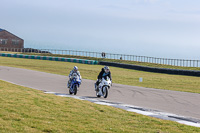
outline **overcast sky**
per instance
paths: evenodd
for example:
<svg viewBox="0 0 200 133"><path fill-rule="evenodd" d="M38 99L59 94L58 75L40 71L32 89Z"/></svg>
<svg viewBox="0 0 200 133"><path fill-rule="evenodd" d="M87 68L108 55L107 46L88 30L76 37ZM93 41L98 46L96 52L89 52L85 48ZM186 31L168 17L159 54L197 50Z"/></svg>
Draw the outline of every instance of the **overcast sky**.
<svg viewBox="0 0 200 133"><path fill-rule="evenodd" d="M25 40L25 47L42 48L81 50L85 50L97 52L105 51L111 53L117 53L148 56L169 58L200 59L200 8L200 0L0 0L1 7L0 8L0 28L5 29Z"/></svg>

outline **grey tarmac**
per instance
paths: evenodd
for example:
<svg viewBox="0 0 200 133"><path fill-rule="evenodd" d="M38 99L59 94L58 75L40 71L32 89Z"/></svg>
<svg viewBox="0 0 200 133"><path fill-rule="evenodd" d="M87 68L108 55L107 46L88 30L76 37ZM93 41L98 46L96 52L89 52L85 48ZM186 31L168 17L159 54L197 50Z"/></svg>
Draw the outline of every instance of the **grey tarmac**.
<svg viewBox="0 0 200 133"><path fill-rule="evenodd" d="M200 94L183 92L174 91L157 89L149 88L124 85L114 83L109 91L108 98L104 99L105 98L97 98L94 89L94 85L95 81L91 80L83 79L80 87L78 93L77 91L77 96L80 96L93 99L98 99L107 100L111 102L115 102L137 106L147 108L149 109L162 111L196 119L200 119ZM18 68L4 66L0 66L0 79L6 81L19 85L31 88L49 92L53 92L60 93L69 94L69 89L68 91L67 85L68 77L60 75L30 70ZM67 74L70 73L66 71Z"/></svg>

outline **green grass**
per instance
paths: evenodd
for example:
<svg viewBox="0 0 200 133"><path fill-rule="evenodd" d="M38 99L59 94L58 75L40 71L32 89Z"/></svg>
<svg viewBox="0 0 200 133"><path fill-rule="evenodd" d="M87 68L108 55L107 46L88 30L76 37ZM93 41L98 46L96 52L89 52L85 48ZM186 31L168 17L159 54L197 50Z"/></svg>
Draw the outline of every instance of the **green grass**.
<svg viewBox="0 0 200 133"><path fill-rule="evenodd" d="M173 75L154 73L140 71L125 69L120 68L110 67L112 74L113 82L116 83L129 85L136 86L140 86L144 87L162 89L180 91L198 93L200 93L200 82L199 77L186 76L178 75ZM75 63L61 62L41 60L28 59L24 59L5 57L0 57L0 65L7 66L16 67L35 70L58 74L63 75L68 75L70 71L75 65L78 66L80 71L83 78L86 79L96 80L98 74L103 66L99 65L90 65ZM139 82L139 77L143 77L143 82Z"/></svg>
<svg viewBox="0 0 200 133"><path fill-rule="evenodd" d="M170 121L163 120L146 116L140 115L132 112L128 112L124 110L108 106L99 105L86 101L77 100L72 98L66 98L57 96L50 94L46 94L41 91L36 90L12 84L2 81L0 81L0 133L12 133L16 132L25 133L40 133L44 132L53 133L61 133L80 132L85 133L92 132L96 133L97 132L119 132L117 133L126 132L131 132L142 133L146 132L151 133L195 133L200 132L200 128L194 127L189 126Z"/></svg>

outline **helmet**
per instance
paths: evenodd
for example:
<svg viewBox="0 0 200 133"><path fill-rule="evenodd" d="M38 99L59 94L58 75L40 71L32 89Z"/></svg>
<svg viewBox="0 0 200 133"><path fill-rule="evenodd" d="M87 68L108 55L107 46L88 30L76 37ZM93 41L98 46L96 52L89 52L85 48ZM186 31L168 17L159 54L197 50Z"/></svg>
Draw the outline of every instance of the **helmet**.
<svg viewBox="0 0 200 133"><path fill-rule="evenodd" d="M110 71L108 66L104 66L104 69L105 73L109 73L109 71Z"/></svg>
<svg viewBox="0 0 200 133"><path fill-rule="evenodd" d="M75 65L73 69L76 73L78 71L78 67L76 66Z"/></svg>

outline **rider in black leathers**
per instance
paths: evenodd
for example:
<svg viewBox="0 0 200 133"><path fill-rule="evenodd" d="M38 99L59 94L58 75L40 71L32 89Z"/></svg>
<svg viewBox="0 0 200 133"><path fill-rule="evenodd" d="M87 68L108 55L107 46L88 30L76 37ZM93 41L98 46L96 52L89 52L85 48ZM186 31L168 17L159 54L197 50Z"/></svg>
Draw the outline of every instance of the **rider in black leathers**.
<svg viewBox="0 0 200 133"><path fill-rule="evenodd" d="M109 68L110 67L106 66L103 68L102 69L97 78L98 78L98 79L95 84L95 92L97 90L98 86L101 81L102 78L108 76L112 82L112 80L111 73Z"/></svg>

